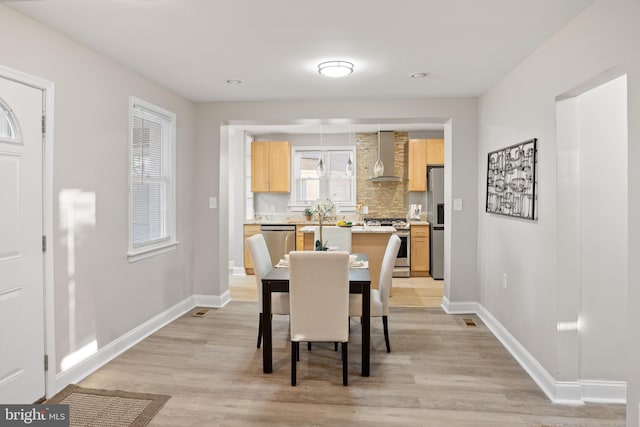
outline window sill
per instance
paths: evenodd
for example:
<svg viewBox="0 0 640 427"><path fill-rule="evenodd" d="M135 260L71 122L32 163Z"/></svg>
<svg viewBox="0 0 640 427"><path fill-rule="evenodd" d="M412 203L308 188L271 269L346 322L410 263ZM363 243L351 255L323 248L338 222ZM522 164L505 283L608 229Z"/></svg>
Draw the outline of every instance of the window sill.
<svg viewBox="0 0 640 427"><path fill-rule="evenodd" d="M179 242L177 241L173 241L164 243L152 246L141 248L130 251L127 254L128 261L131 263L155 256L164 253L166 253L175 249Z"/></svg>

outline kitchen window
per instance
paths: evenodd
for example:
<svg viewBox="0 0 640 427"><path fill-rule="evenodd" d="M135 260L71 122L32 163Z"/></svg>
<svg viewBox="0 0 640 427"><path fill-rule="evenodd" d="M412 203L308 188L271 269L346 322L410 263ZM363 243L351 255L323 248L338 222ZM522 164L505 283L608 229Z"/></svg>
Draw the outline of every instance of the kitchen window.
<svg viewBox="0 0 640 427"><path fill-rule="evenodd" d="M326 147L322 150L309 147L293 149L293 174L295 182L292 189L291 206L292 210L301 210L309 206L314 201L320 198L330 198L343 212L353 210L355 206L355 176L348 176L346 172L346 166L349 159L355 160L355 151L349 147ZM326 173L324 177L319 177L316 168L322 152Z"/></svg>
<svg viewBox="0 0 640 427"><path fill-rule="evenodd" d="M177 243L176 239L175 210L175 129L176 115L171 112L131 96L130 101L130 157L129 248L128 257L131 262L173 249Z"/></svg>

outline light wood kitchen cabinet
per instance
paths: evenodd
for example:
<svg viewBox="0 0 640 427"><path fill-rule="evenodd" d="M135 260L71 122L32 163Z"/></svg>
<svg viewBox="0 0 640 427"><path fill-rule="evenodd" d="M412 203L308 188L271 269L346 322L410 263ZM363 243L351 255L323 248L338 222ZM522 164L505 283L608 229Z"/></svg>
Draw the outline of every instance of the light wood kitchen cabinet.
<svg viewBox="0 0 640 427"><path fill-rule="evenodd" d="M427 154L427 139L411 139L408 143L409 148L408 161L408 191L426 191L426 176Z"/></svg>
<svg viewBox="0 0 640 427"><path fill-rule="evenodd" d="M253 263L249 254L248 248L246 242L248 238L256 234L261 234L261 226L258 224L244 224L244 266L246 274L254 274L254 268Z"/></svg>
<svg viewBox="0 0 640 427"><path fill-rule="evenodd" d="M427 142L427 152L426 150L427 158L427 165L444 165L444 139L428 139Z"/></svg>
<svg viewBox="0 0 640 427"><path fill-rule="evenodd" d="M408 191L427 191L427 180L426 173L427 165L444 165L444 139L410 139L408 145L409 145L408 164Z"/></svg>
<svg viewBox="0 0 640 427"><path fill-rule="evenodd" d="M291 149L289 141L259 141L251 143L251 192L290 192L290 167Z"/></svg>
<svg viewBox="0 0 640 427"><path fill-rule="evenodd" d="M410 272L411 276L427 276L430 270L429 259L429 225L412 225L410 230L410 254L411 258L410 263Z"/></svg>

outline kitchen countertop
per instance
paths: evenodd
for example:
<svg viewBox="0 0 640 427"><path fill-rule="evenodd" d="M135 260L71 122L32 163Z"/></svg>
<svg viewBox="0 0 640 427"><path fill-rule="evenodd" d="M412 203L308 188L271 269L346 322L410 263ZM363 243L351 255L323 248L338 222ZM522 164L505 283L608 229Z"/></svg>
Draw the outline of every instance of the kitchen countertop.
<svg viewBox="0 0 640 427"><path fill-rule="evenodd" d="M352 233L393 233L397 230L391 226L353 226L346 228L350 228ZM305 233L311 233L315 232L316 226L306 226L301 229L300 232ZM325 224L327 226L334 224Z"/></svg>
<svg viewBox="0 0 640 427"><path fill-rule="evenodd" d="M319 220L315 219L308 221L304 218L288 218L268 219L262 218L264 219L245 220L243 224L250 225L262 225L266 224L273 225L294 225L317 226ZM427 220L410 220L408 224L415 225L431 225ZM352 227L357 229L352 232L364 232L362 224L356 224ZM335 225L335 220L326 221L324 225L331 226ZM387 230L382 231L376 231L379 232L390 232ZM383 227L386 228L394 228L392 227ZM367 227L370 229L375 227ZM381 228L378 226L374 228ZM350 219L344 219L348 221Z"/></svg>
<svg viewBox="0 0 640 427"><path fill-rule="evenodd" d="M317 219L313 219L308 221L303 218L299 219L265 219L245 220L244 223L246 225L262 225L266 224L273 225L318 225L319 223ZM326 220L324 225L335 225L337 220L333 220L327 221ZM349 221L347 218L345 221Z"/></svg>

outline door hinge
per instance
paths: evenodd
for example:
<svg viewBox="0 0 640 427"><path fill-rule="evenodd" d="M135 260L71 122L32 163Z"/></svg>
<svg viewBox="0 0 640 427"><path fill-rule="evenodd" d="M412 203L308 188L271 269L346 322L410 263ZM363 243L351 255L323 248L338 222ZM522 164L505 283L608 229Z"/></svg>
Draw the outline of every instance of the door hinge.
<svg viewBox="0 0 640 427"><path fill-rule="evenodd" d="M46 252L47 246L47 241L46 236L43 235L42 238L42 252Z"/></svg>
<svg viewBox="0 0 640 427"><path fill-rule="evenodd" d="M42 134L44 136L46 132L46 117L44 113L42 116L41 122L41 126Z"/></svg>
<svg viewBox="0 0 640 427"><path fill-rule="evenodd" d="M44 370L47 371L48 371L49 364L48 360L48 356L46 353L44 356Z"/></svg>

